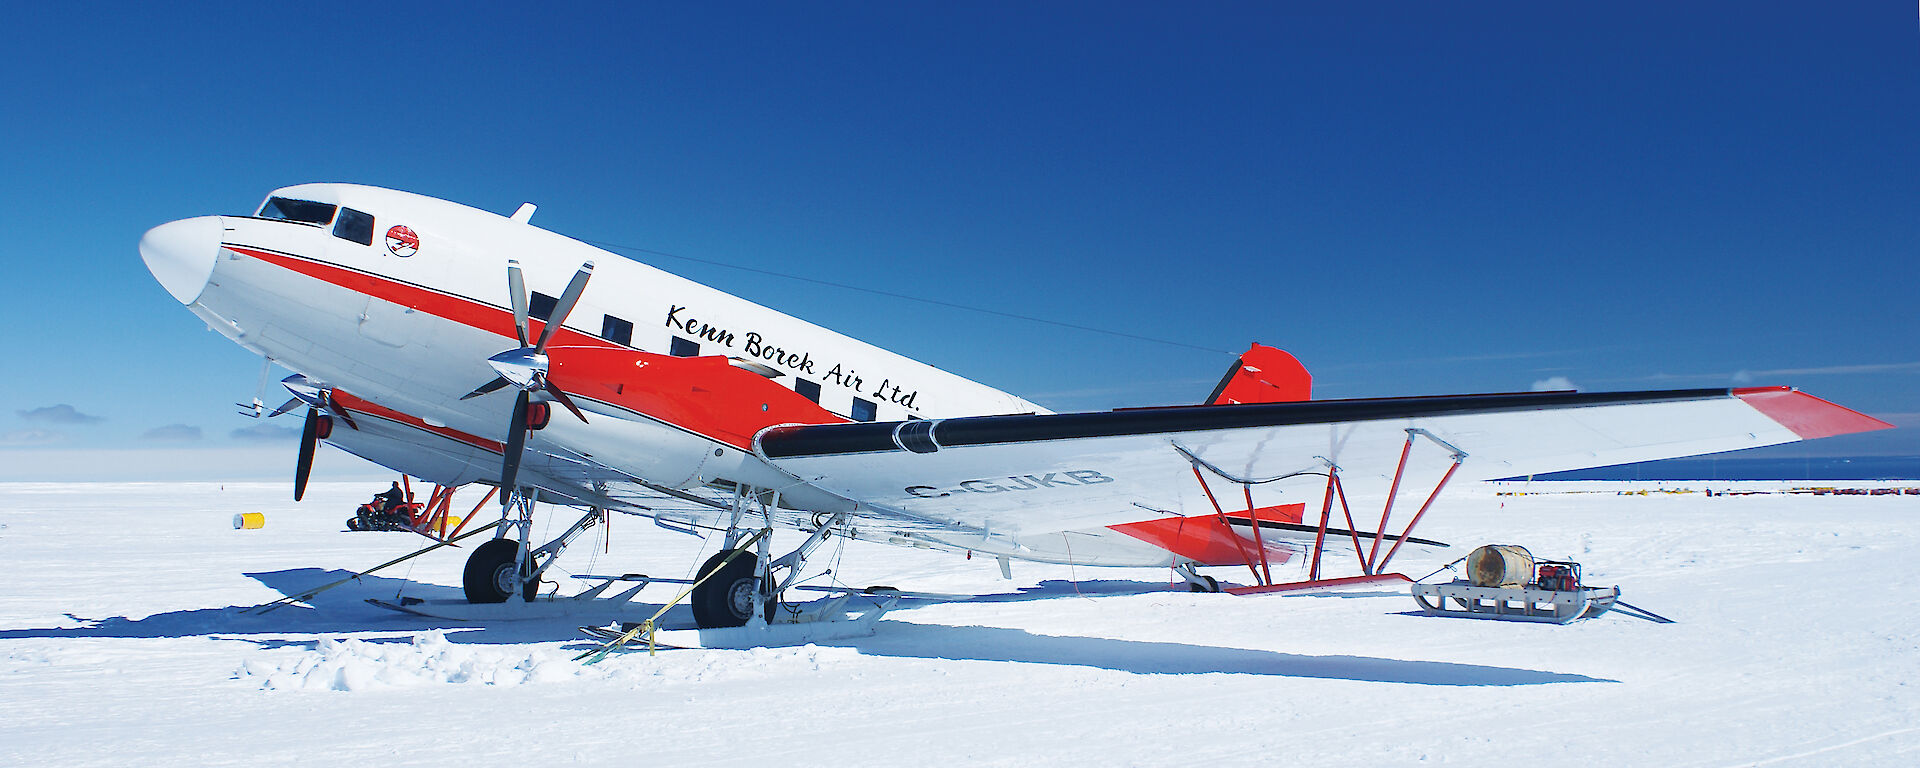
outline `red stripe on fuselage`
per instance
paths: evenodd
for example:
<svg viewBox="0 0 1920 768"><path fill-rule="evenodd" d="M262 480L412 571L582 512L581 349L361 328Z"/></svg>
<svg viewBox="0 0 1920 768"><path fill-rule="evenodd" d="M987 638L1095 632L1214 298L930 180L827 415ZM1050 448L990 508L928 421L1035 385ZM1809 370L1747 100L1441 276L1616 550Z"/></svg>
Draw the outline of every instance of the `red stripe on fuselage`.
<svg viewBox="0 0 1920 768"><path fill-rule="evenodd" d="M504 454L504 447L501 443L482 438L449 428L430 425L421 419L377 404L335 388L330 394L336 404L350 412L369 414L455 440L497 454Z"/></svg>
<svg viewBox="0 0 1920 768"><path fill-rule="evenodd" d="M792 390L758 375L734 368L722 357L678 358L635 350L562 326L548 348L552 363L550 380L574 397L613 405L749 453L753 436L763 427L791 423L814 424L850 421L826 410ZM222 247L349 290L517 341L510 309L347 268L292 255L236 245ZM473 436L429 427L413 417L391 412L422 428L498 452L501 444L480 445ZM529 333L537 337L545 323L533 317Z"/></svg>
<svg viewBox="0 0 1920 768"><path fill-rule="evenodd" d="M224 248L360 293L517 341L512 311L503 307L310 259L237 245L223 244ZM562 326L549 346L619 347L609 341ZM536 339L546 324L538 318L530 318L529 334Z"/></svg>
<svg viewBox="0 0 1920 768"><path fill-rule="evenodd" d="M721 356L676 357L626 349L564 347L550 349L551 363L549 381L571 394L587 393L669 424L699 425L699 434L750 453L753 438L760 430L774 425L841 423L849 421L826 410L797 392L756 373L738 368Z"/></svg>

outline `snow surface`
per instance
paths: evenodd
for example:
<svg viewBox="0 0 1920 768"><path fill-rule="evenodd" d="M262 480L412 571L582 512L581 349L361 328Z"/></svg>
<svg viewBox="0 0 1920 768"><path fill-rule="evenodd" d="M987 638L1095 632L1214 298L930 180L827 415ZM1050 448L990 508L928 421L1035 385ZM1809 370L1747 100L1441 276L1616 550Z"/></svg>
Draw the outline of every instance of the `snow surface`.
<svg viewBox="0 0 1920 768"><path fill-rule="evenodd" d="M969 602L912 602L886 616L876 636L821 646L618 654L590 667L570 660L588 646L571 621L500 622L467 628L379 610L364 598L455 597L465 551L442 550L284 609L255 616L238 613L422 547L411 533L345 533L342 520L377 487L362 483L317 484L297 506L283 484L0 484L0 554L16 573L0 608L0 765L1086 765L1486 765L1497 759L1557 765L1920 765L1920 541L1913 535L1920 496L1615 495L1655 483L1532 483L1550 495L1497 496L1522 484L1453 487L1428 516L1420 535L1454 543L1453 549L1401 553L1397 569L1418 577L1484 543L1514 543L1584 563L1590 584L1620 584L1626 601L1680 621L1666 626L1614 614L1566 626L1421 616L1403 587L1251 597L1169 591L1169 572L1016 564L1005 582L993 560L851 543L815 557L847 583L986 596ZM685 575L714 545L622 516L612 523L610 553L595 531L560 561L568 572ZM233 513L264 511L264 529L233 530ZM1690 483L1688 488L1783 488L1807 483ZM563 511L542 524L555 535L573 518ZM658 605L674 593L658 585L640 596ZM1211 573L1246 583L1245 568ZM1350 552L1328 562L1350 574Z"/></svg>

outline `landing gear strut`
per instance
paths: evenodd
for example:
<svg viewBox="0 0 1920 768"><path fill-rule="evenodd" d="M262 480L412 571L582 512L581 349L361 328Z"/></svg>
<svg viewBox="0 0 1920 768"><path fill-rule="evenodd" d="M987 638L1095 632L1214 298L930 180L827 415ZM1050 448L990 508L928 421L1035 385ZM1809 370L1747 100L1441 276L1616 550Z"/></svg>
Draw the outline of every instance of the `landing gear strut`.
<svg viewBox="0 0 1920 768"><path fill-rule="evenodd" d="M771 625L779 614L784 591L800 580L807 559L846 519L843 513L816 522L817 527L796 550L776 559L771 557L772 510L778 507L778 491L737 488L730 506L732 517L721 550L707 560L697 572L701 579L689 596L696 623L701 628L739 627L757 619ZM743 526L749 513L756 511L764 525L751 541L742 543L749 529ZM745 551L747 544L754 544L754 552Z"/></svg>
<svg viewBox="0 0 1920 768"><path fill-rule="evenodd" d="M463 574L463 586L469 603L499 603L518 593L525 601L532 602L539 591L540 577L572 541L604 518L604 510L594 507L557 538L538 548L529 550L528 535L532 526L533 500L527 493L514 492L496 538L480 545L469 558Z"/></svg>
<svg viewBox="0 0 1920 768"><path fill-rule="evenodd" d="M699 568L692 589L685 593L699 628L724 628L774 624L782 612L782 594L801 579L808 556L847 522L845 512L815 520L811 534L798 548L782 557L771 557L770 542L779 495L775 490L737 488L728 510L732 513L722 547ZM535 598L541 576L576 537L604 519L605 510L594 507L555 540L537 548L529 547L535 491L516 489L511 493L495 538L476 548L464 569L463 584L469 603L502 603L517 594L530 603ZM746 524L749 513L760 519L750 529Z"/></svg>
<svg viewBox="0 0 1920 768"><path fill-rule="evenodd" d="M1215 578L1198 573L1195 564L1188 562L1174 566L1173 570L1185 580L1191 592L1200 593L1216 593L1220 591L1219 583Z"/></svg>

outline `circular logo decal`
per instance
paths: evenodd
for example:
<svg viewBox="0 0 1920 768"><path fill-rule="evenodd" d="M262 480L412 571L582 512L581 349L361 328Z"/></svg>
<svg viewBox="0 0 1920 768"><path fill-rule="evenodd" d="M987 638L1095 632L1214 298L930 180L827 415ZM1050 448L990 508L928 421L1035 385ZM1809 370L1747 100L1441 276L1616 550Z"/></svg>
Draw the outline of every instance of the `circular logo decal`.
<svg viewBox="0 0 1920 768"><path fill-rule="evenodd" d="M402 225L392 226L386 233L385 238L386 245L389 251L396 256L403 257L409 257L415 254L419 248L419 237L409 228Z"/></svg>

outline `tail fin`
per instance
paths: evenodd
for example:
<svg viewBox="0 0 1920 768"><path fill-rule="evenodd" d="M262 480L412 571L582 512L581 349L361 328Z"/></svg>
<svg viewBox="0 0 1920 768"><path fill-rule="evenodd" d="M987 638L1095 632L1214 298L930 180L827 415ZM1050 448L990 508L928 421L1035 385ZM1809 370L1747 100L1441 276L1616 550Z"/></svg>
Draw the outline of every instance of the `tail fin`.
<svg viewBox="0 0 1920 768"><path fill-rule="evenodd" d="M1311 375L1292 355L1279 349L1254 343L1232 366L1205 402L1213 405L1243 403L1268 403L1305 401L1311 399Z"/></svg>

